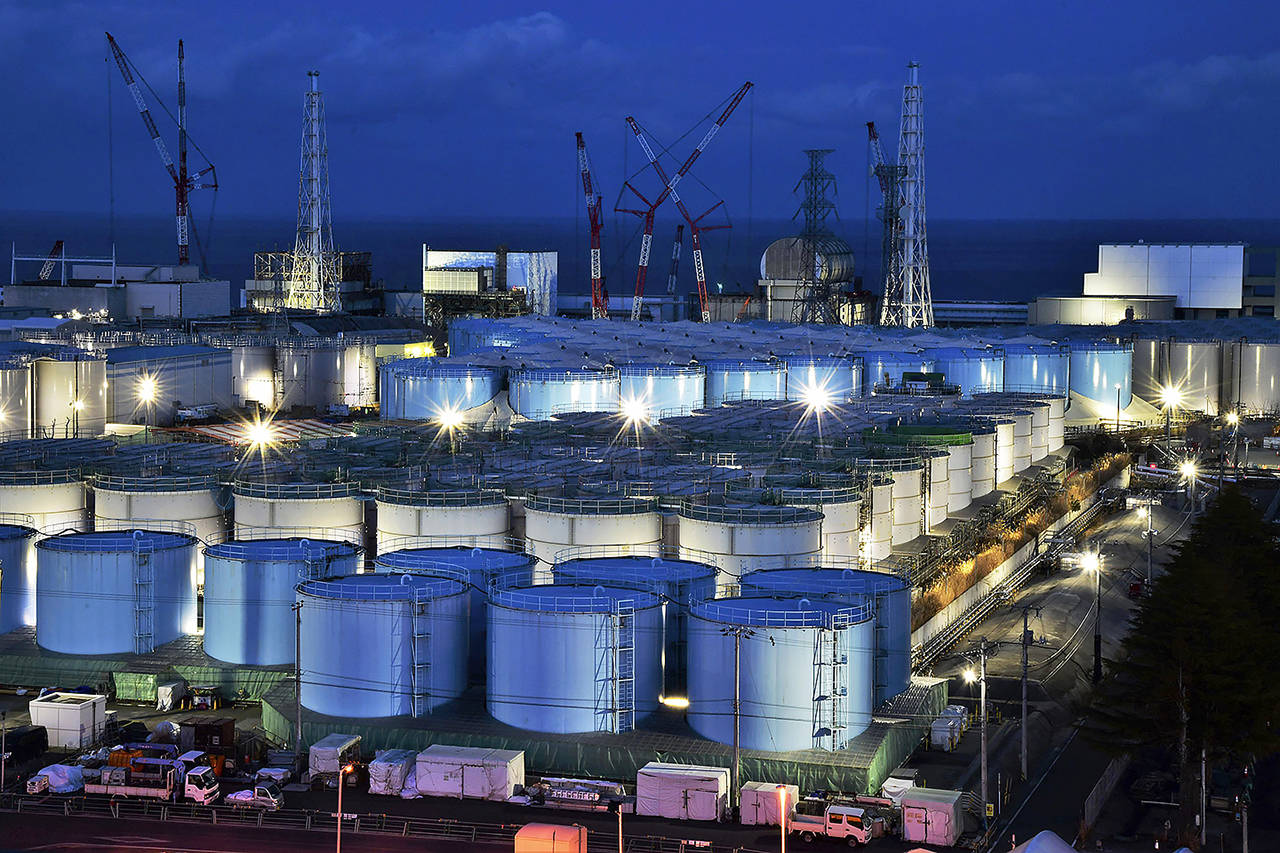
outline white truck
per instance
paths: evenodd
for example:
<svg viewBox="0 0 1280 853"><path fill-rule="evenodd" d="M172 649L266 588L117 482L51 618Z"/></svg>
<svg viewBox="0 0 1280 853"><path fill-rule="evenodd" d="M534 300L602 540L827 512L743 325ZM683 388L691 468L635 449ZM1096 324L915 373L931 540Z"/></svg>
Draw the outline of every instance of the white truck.
<svg viewBox="0 0 1280 853"><path fill-rule="evenodd" d="M809 843L821 836L833 839L845 839L850 847L863 845L882 835L883 823L878 830L876 823L882 819L872 817L866 810L860 807L844 805L828 805L818 814L805 814L798 810L788 820L788 833L799 835L802 841Z"/></svg>
<svg viewBox="0 0 1280 853"><path fill-rule="evenodd" d="M227 795L226 803L234 807L259 809L267 811L276 811L283 807L284 800L283 793L274 783L269 782L264 784L256 784L253 788L240 791Z"/></svg>
<svg viewBox="0 0 1280 853"><path fill-rule="evenodd" d="M104 767L97 781L86 780L84 788L86 794L100 794L109 796L160 799L175 799L181 796L191 801L205 805L215 802L220 795L218 780L210 767L195 767L188 773L180 762L168 759L136 758L131 767Z"/></svg>

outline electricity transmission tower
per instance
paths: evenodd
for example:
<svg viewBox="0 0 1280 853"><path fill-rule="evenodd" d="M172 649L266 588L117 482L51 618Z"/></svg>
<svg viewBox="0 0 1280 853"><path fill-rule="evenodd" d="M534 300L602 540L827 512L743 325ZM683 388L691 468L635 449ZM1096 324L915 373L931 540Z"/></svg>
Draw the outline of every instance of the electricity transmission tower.
<svg viewBox="0 0 1280 853"><path fill-rule="evenodd" d="M918 81L918 63L913 62L908 65L908 80L904 87L898 158L900 211L896 241L894 276L886 276L886 289L882 298L881 325L907 327L929 327L934 325L928 258L925 209L924 152L921 88Z"/></svg>
<svg viewBox="0 0 1280 853"><path fill-rule="evenodd" d="M805 226L796 243L801 253L800 278L792 311L792 323L840 323L838 295L824 266L823 250L835 239L827 223L828 216L838 216L833 198L836 193L836 177L825 168L824 159L835 149L809 149L804 152L809 160L809 166L794 189L804 194L796 217L803 216Z"/></svg>
<svg viewBox="0 0 1280 853"><path fill-rule="evenodd" d="M327 313L338 311L339 257L333 247L328 167L328 157L323 98L318 86L319 71L309 71L310 87L305 96L300 176L297 235L289 271L285 277L286 307Z"/></svg>

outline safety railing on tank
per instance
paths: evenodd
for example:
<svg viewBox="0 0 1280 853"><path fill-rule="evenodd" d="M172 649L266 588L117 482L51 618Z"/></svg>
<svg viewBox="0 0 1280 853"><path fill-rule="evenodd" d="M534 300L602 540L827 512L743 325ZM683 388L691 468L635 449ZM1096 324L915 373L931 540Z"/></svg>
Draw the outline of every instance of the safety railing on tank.
<svg viewBox="0 0 1280 853"><path fill-rule="evenodd" d="M4 512L0 514L0 525L28 528L33 531L38 531L34 516L26 514Z"/></svg>
<svg viewBox="0 0 1280 853"><path fill-rule="evenodd" d="M529 494L526 499L526 510L577 515L625 515L649 513L656 511L656 504L652 500L636 498L571 498L545 495Z"/></svg>
<svg viewBox="0 0 1280 853"><path fill-rule="evenodd" d="M613 613L625 608L642 609L658 605L659 598L656 592L646 589L625 588L630 595L619 595L616 588L608 589L597 582L567 585L528 585L516 579L497 578L488 591L490 604L520 610L567 613Z"/></svg>
<svg viewBox="0 0 1280 853"><path fill-rule="evenodd" d="M224 533L206 539L206 554L236 560L257 560L280 561L309 560L320 558L347 557L358 558L364 550L359 544L337 538L307 535L299 536L278 535L274 529L272 535L256 538Z"/></svg>
<svg viewBox="0 0 1280 853"><path fill-rule="evenodd" d="M505 495L495 489L432 489L419 491L382 487L377 487L376 492L377 500L398 505L452 507L488 506L505 504L507 500Z"/></svg>
<svg viewBox="0 0 1280 853"><path fill-rule="evenodd" d="M900 455L889 457L883 457L859 454L848 459L849 464L861 471L888 472L909 471L923 468L923 462L917 453L907 452Z"/></svg>
<svg viewBox="0 0 1280 853"><path fill-rule="evenodd" d="M867 621L874 617L874 606L868 603L858 604L841 603L833 608L827 600L817 599L823 606L814 607L814 602L806 598L775 598L776 605L764 603L770 596L751 596L749 604L737 602L733 599L719 599L709 598L692 603L690 613L705 620L729 624L784 628L813 628L834 630ZM786 604L792 605L792 609L787 609ZM799 609L806 605L811 609Z"/></svg>
<svg viewBox="0 0 1280 853"><path fill-rule="evenodd" d="M237 480L232 483L233 493L238 496L268 499L322 499L358 496L361 490L359 483L344 482L332 483L269 483L247 480Z"/></svg>
<svg viewBox="0 0 1280 853"><path fill-rule="evenodd" d="M825 488L793 487L765 488L767 500L788 504L798 503L810 505L848 503L857 502L864 498L863 490L853 487Z"/></svg>
<svg viewBox="0 0 1280 853"><path fill-rule="evenodd" d="M546 382L563 381L599 381L618 382L618 370L611 366L603 366L598 368L592 367L556 369L538 368L515 368L510 371L511 382L522 381L542 381Z"/></svg>
<svg viewBox="0 0 1280 853"><path fill-rule="evenodd" d="M504 554L517 555L533 560L533 555L528 552L525 540L504 535L480 535L435 536L423 535L400 535L389 537L379 537L378 558L398 551L415 550L433 550L454 549L470 551L473 558L476 552L500 552ZM502 561L495 557L496 562Z"/></svg>
<svg viewBox="0 0 1280 853"><path fill-rule="evenodd" d="M557 551L552 557L552 567L574 560L622 558L636 558L640 560L698 563L708 567L715 567L717 555L702 550L659 543L646 544L586 545L571 546Z"/></svg>
<svg viewBox="0 0 1280 853"><path fill-rule="evenodd" d="M907 382L894 385L878 382L872 385L872 393L877 396L928 397L952 397L962 394L962 389L960 385L952 383Z"/></svg>
<svg viewBox="0 0 1280 853"><path fill-rule="evenodd" d="M133 492L141 491L152 492L172 492L208 490L217 487L218 481L214 475L161 475L152 477L99 474L92 477L92 484L96 489Z"/></svg>
<svg viewBox="0 0 1280 853"><path fill-rule="evenodd" d="M822 519L821 513L807 508L784 506L724 506L697 504L685 502L680 505L679 515L684 518L724 524L777 524L810 523Z"/></svg>
<svg viewBox="0 0 1280 853"><path fill-rule="evenodd" d="M972 443L972 433L968 431L950 430L944 427L931 428L914 425L909 425L903 431L871 429L863 432L863 439L874 444L878 444L916 447L968 445Z"/></svg>
<svg viewBox="0 0 1280 853"><path fill-rule="evenodd" d="M381 583L360 583L337 579L310 579L299 584L297 590L300 595L308 595L323 599L339 599L388 602L405 601L420 602L427 599L440 598L461 594L469 588L469 580L465 572L458 567L451 567L441 564L441 570L452 568L462 572L457 576L445 576L407 572L395 572L382 575L386 580Z"/></svg>
<svg viewBox="0 0 1280 853"><path fill-rule="evenodd" d="M0 486L43 485L65 484L84 480L80 469L63 469L23 471L0 471Z"/></svg>
<svg viewBox="0 0 1280 853"><path fill-rule="evenodd" d="M138 529L137 524L126 527L89 533L77 532L48 536L38 543L38 547L59 551L92 552L132 551L141 546L153 551L194 545L193 536L176 531Z"/></svg>
<svg viewBox="0 0 1280 853"><path fill-rule="evenodd" d="M1033 399L1040 398L1046 398L1062 399L1069 396L1069 388L1065 387L1058 389L1046 387L1042 385L1013 383L1005 382L1001 392L989 392L993 393L1000 393Z"/></svg>
<svg viewBox="0 0 1280 853"><path fill-rule="evenodd" d="M124 519L112 519L99 517L94 518L94 532L131 531L137 530L151 532L176 533L199 540L196 526L191 522L179 520L165 519L132 518Z"/></svg>
<svg viewBox="0 0 1280 853"><path fill-rule="evenodd" d="M257 541L271 539L302 539L348 543L363 551L363 529L349 528L291 526L256 526L237 522L228 531L221 531L206 538L206 544L217 545L235 541Z"/></svg>

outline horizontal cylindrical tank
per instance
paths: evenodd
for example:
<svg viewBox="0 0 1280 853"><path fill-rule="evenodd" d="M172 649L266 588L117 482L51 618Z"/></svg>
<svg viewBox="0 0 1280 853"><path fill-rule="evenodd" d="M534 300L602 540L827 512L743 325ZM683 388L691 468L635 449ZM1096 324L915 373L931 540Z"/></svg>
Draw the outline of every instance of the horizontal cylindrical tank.
<svg viewBox="0 0 1280 853"><path fill-rule="evenodd" d="M656 709L661 688L663 643L661 598L653 592L600 585L584 586L550 585L493 589L489 604L487 705L490 714L502 723L533 731L557 733L613 732L628 731Z"/></svg>
<svg viewBox="0 0 1280 853"><path fill-rule="evenodd" d="M91 527L87 505L87 488L80 474L73 470L45 470L41 471L0 471L0 513L17 514L31 517L31 525L44 534L51 534L70 531L86 531Z"/></svg>
<svg viewBox="0 0 1280 853"><path fill-rule="evenodd" d="M462 544L485 547L503 545L510 532L510 508L506 495L497 490L469 489L417 491L379 488L376 499L377 547L380 554L387 542L404 537L450 537Z"/></svg>
<svg viewBox="0 0 1280 853"><path fill-rule="evenodd" d="M662 518L654 501L629 498L565 498L530 495L525 502L525 535L528 551L548 566L555 562L556 555L567 548L579 546L647 547L662 543Z"/></svg>
<svg viewBox="0 0 1280 853"><path fill-rule="evenodd" d="M859 490L852 488L783 488L774 493L772 502L792 506L812 508L822 514L822 547L820 553L822 557L855 559L859 557L861 523L862 495Z"/></svg>
<svg viewBox="0 0 1280 853"><path fill-rule="evenodd" d="M706 368L701 365L666 365L631 363L619 366L620 388L619 412L630 418L636 413L642 413L645 419L652 420L688 413L705 405L706 395Z"/></svg>
<svg viewBox="0 0 1280 853"><path fill-rule="evenodd" d="M59 653L93 655L123 653L143 654L196 629L195 538L180 534L127 529L123 531L67 534L46 538L37 543L36 641L43 648Z"/></svg>
<svg viewBox="0 0 1280 853"><path fill-rule="evenodd" d="M512 370L510 374L509 404L515 413L531 420L546 420L555 415L570 412L614 412L619 410L620 380L618 372L612 369L551 369L532 368Z"/></svg>
<svg viewBox="0 0 1280 853"><path fill-rule="evenodd" d="M740 687L740 745L746 749L776 752L815 748L840 749L870 725L874 687L875 630L870 607L823 599L746 596L705 601L692 607L689 630L689 724L698 734L721 743L733 743L735 719L733 704L735 674Z"/></svg>
<svg viewBox="0 0 1280 853"><path fill-rule="evenodd" d="M944 374L947 383L958 386L961 397L970 397L977 393L1002 391L1004 387L1004 352L1000 349L982 349L955 347L945 347L926 350L926 354L934 360L936 370Z"/></svg>
<svg viewBox="0 0 1280 853"><path fill-rule="evenodd" d="M711 408L730 401L743 400L782 400L786 398L786 366L781 362L744 359L712 359L704 363L706 371L706 407Z"/></svg>
<svg viewBox="0 0 1280 853"><path fill-rule="evenodd" d="M33 430L38 437L96 436L104 431L107 419L107 386L105 357L68 353L57 358L42 358L32 362L34 407Z"/></svg>
<svg viewBox="0 0 1280 853"><path fill-rule="evenodd" d="M235 538L261 538L275 532L282 536L310 536L323 539L339 539L359 544L363 543L364 507L359 495L359 485L354 483L269 483L238 481L233 485Z"/></svg>
<svg viewBox="0 0 1280 853"><path fill-rule="evenodd" d="M848 356L789 355L784 357L787 372L786 399L822 410L834 406L840 406L849 400L862 395L863 372L861 359Z"/></svg>
<svg viewBox="0 0 1280 853"><path fill-rule="evenodd" d="M1131 343L1089 342L1080 341L1071 343L1070 388L1072 392L1102 405L1104 412L1108 406L1113 414L1118 400L1121 410L1130 405L1132 395L1133 349Z"/></svg>
<svg viewBox="0 0 1280 853"><path fill-rule="evenodd" d="M464 576L469 585L468 675L473 683L483 682L486 663L488 590L496 584L513 585L528 585L533 582L536 559L529 554L495 547L455 546L435 546L419 547L416 545L380 554L374 564L374 572L395 572L425 575Z"/></svg>
<svg viewBox="0 0 1280 853"><path fill-rule="evenodd" d="M361 550L350 543L293 538L226 541L205 547L204 627L204 650L213 658L238 665L276 666L295 662L295 620L291 611L296 600L295 587L308 579L354 575L358 572Z"/></svg>
<svg viewBox="0 0 1280 853"><path fill-rule="evenodd" d="M935 362L923 354L876 350L857 352L863 363L864 396L872 396L877 385L889 388L901 387L904 373L925 373L934 372Z"/></svg>
<svg viewBox="0 0 1280 853"><path fill-rule="evenodd" d="M488 403L501 393L505 369L501 367L448 362L431 358L397 360L384 365L380 371L380 382L389 404L382 407L382 418L421 420L430 420L452 415L457 416Z"/></svg>
<svg viewBox="0 0 1280 853"><path fill-rule="evenodd" d="M219 502L222 489L212 475L142 477L100 476L94 480L94 507L95 529L104 530L146 526L147 521L171 521L189 524L194 535L200 540L206 542L221 540L226 536L226 521ZM197 583L202 585L204 561L203 553L197 553Z"/></svg>
<svg viewBox="0 0 1280 853"><path fill-rule="evenodd" d="M361 718L426 714L462 695L467 683L467 583L461 579L380 573L306 581L296 588L302 607L301 630L302 705L319 713L342 718Z"/></svg>
<svg viewBox="0 0 1280 853"><path fill-rule="evenodd" d="M873 699L875 707L909 687L911 671L911 588L903 578L883 572L816 567L809 569L783 569L755 571L742 578L743 595L788 596L841 601L857 607L869 602L874 609L875 629L875 691Z"/></svg>
<svg viewBox="0 0 1280 853"><path fill-rule="evenodd" d="M733 582L747 571L766 565L794 565L818 554L822 547L822 514L816 510L798 507L752 506L725 506L684 504L679 508L678 539L682 554L690 553L711 555L720 571L718 582L721 586Z"/></svg>
<svg viewBox="0 0 1280 853"><path fill-rule="evenodd" d="M4 523L0 525L0 635L20 627L34 625L36 621L36 562L34 556L34 544L37 538L37 532L28 526Z"/></svg>
<svg viewBox="0 0 1280 853"><path fill-rule="evenodd" d="M1070 347L1056 344L1015 344L1004 347L1004 390L1058 395L1065 397L1069 391L1070 363Z"/></svg>
<svg viewBox="0 0 1280 853"><path fill-rule="evenodd" d="M1222 378L1223 344L1217 340L1200 341L1172 339L1167 342L1166 364L1168 384L1178 390L1180 396L1179 409L1206 413L1215 416L1220 412L1220 400L1225 396ZM1149 401L1158 405L1161 401L1157 398Z"/></svg>

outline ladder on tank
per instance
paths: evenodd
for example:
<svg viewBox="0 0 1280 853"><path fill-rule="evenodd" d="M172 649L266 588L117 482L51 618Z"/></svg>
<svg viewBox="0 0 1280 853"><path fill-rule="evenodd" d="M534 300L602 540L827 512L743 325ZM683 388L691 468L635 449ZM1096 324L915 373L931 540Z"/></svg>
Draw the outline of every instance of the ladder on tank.
<svg viewBox="0 0 1280 853"><path fill-rule="evenodd" d="M829 625L817 630L815 634L813 668L813 747L819 749L843 749L847 744L848 736L848 659L847 650L842 648L848 636L848 617L836 614Z"/></svg>
<svg viewBox="0 0 1280 853"><path fill-rule="evenodd" d="M134 545L133 585L134 603L134 650L136 654L147 654L154 650L154 608L155 602L153 549L151 545L135 538Z"/></svg>
<svg viewBox="0 0 1280 853"><path fill-rule="evenodd" d="M410 650L410 671L412 706L412 713L415 718L429 712L430 690L430 636L427 606L419 590L415 590L410 617L411 625Z"/></svg>
<svg viewBox="0 0 1280 853"><path fill-rule="evenodd" d="M610 612L597 622L595 643L596 649L595 684L595 716L596 730L618 733L634 730L635 719L635 617L633 604L627 601L618 601Z"/></svg>

